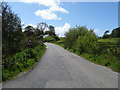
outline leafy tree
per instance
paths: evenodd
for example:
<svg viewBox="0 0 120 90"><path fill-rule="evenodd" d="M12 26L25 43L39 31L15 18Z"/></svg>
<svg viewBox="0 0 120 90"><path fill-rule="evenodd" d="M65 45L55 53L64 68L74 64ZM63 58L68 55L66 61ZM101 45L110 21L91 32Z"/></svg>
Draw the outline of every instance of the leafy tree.
<svg viewBox="0 0 120 90"><path fill-rule="evenodd" d="M53 36L51 35L56 36L55 31L55 30L54 26L50 25L49 28L49 36Z"/></svg>
<svg viewBox="0 0 120 90"><path fill-rule="evenodd" d="M18 14L14 14L11 9L8 5L7 3L3 3L1 4L2 8L2 45L3 43L2 47L3 45L2 49L3 57L16 52L19 51L20 51L21 47L21 41L23 40L24 34L22 33L21 22L20 18L16 15Z"/></svg>

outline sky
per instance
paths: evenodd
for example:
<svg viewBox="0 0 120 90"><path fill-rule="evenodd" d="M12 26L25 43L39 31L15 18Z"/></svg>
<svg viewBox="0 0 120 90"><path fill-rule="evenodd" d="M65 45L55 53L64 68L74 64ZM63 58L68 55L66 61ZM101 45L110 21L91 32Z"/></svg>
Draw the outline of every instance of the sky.
<svg viewBox="0 0 120 90"><path fill-rule="evenodd" d="M69 31L70 28L73 28L77 26L85 26L89 29L94 29L94 31L98 36L102 36L104 32L104 31L108 30L112 31L113 29L118 27L118 2L61 2L58 0L37 0L21 0L21 2L8 2L8 3L14 12L15 13L21 18L22 22L25 26L30 25L34 26L35 28L37 24L41 22L45 22L49 25L53 25L55 28L56 34L57 34L61 37L63 37L65 33L65 32Z"/></svg>

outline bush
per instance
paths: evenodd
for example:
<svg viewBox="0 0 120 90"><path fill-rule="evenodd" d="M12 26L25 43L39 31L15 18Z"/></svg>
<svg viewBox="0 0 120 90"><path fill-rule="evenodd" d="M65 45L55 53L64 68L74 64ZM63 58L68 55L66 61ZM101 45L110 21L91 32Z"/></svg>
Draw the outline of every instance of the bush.
<svg viewBox="0 0 120 90"><path fill-rule="evenodd" d="M86 35L87 31L88 33L88 29L87 28L83 26L84 27L71 28L67 33L66 31L65 38L65 46L67 46L67 48L73 48L75 46L76 42L76 40L77 40L79 36L83 36Z"/></svg>
<svg viewBox="0 0 120 90"><path fill-rule="evenodd" d="M77 51L81 54L84 53L88 53L95 54L99 51L97 51L98 47L98 44L96 36L94 34L90 33L90 34L83 36L79 36L77 40L76 41L76 47Z"/></svg>
<svg viewBox="0 0 120 90"><path fill-rule="evenodd" d="M68 49L72 49L74 53L75 52L79 52L80 54L85 53L90 53L94 54L98 53L99 47L97 39L97 37L93 31L94 30L89 30L85 27L79 27L75 28L70 29L70 31L65 34L66 38L65 36L65 48L67 46Z"/></svg>

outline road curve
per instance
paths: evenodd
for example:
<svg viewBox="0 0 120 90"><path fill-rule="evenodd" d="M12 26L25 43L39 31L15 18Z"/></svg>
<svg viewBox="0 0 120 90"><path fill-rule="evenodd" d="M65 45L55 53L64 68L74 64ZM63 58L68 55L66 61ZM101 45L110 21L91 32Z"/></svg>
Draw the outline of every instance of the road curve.
<svg viewBox="0 0 120 90"><path fill-rule="evenodd" d="M85 59L70 52L69 52L61 47L60 46L48 43L45 43L47 47L46 53L43 56L34 69L24 75L20 77L3 84L3 88L118 88L118 73L114 72L109 69L99 65L97 65L88 61Z"/></svg>

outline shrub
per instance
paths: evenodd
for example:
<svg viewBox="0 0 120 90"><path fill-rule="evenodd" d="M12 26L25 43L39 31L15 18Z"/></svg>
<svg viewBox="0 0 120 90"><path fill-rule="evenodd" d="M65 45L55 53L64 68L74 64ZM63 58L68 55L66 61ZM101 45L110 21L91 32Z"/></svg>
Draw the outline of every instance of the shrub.
<svg viewBox="0 0 120 90"><path fill-rule="evenodd" d="M80 54L84 53L88 53L95 54L99 51L97 51L98 47L98 44L96 36L93 34L89 34L84 36L79 36L77 40L76 41L76 48L79 52Z"/></svg>
<svg viewBox="0 0 120 90"><path fill-rule="evenodd" d="M77 39L78 39L79 36L83 36L86 35L87 31L88 33L88 29L86 27L82 26L83 27L71 28L67 33L66 31L65 38L65 46L67 46L69 48L73 48L75 44Z"/></svg>

